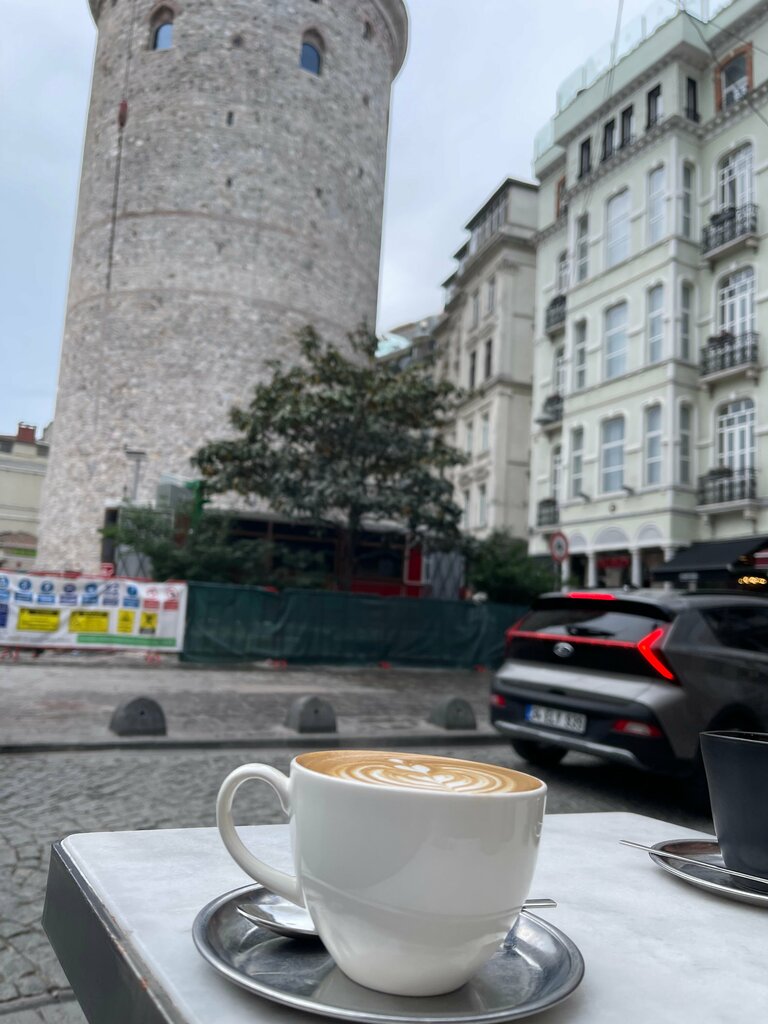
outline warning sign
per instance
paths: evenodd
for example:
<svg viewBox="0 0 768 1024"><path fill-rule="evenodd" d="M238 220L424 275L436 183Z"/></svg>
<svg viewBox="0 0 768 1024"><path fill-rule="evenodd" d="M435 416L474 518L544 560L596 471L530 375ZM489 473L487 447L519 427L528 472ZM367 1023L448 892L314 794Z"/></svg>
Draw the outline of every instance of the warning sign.
<svg viewBox="0 0 768 1024"><path fill-rule="evenodd" d="M59 627L60 615L59 611L46 609L19 608L17 628L21 632L40 632L49 633L56 632Z"/></svg>
<svg viewBox="0 0 768 1024"><path fill-rule="evenodd" d="M148 635L155 635L157 631L159 616L157 612L150 612L142 611L141 616L139 634L143 636Z"/></svg>
<svg viewBox="0 0 768 1024"><path fill-rule="evenodd" d="M73 610L70 615L69 632L74 633L105 633L109 632L109 611L87 611Z"/></svg>
<svg viewBox="0 0 768 1024"><path fill-rule="evenodd" d="M128 610L122 609L118 612L117 625L117 632L121 634L132 634L134 630L135 616L135 612Z"/></svg>

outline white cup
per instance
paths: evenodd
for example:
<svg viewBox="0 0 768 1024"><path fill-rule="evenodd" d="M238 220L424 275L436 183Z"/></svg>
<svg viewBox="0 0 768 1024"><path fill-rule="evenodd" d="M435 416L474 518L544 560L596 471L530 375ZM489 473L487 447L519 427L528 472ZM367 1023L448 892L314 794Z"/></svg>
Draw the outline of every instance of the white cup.
<svg viewBox="0 0 768 1024"><path fill-rule="evenodd" d="M226 848L240 867L266 888L308 909L319 935L337 965L356 983L387 993L424 997L452 991L467 982L501 945L526 899L534 872L546 798L546 784L522 773L510 772L519 788L509 792L462 792L430 788L430 774L438 761L442 779L467 762L390 752L335 752L381 759L408 759L406 768L420 776L418 785L386 785L336 777L314 769L322 753L300 755L291 762L290 778L268 765L250 764L238 768L223 781L217 800L217 823ZM289 875L262 862L246 848L235 831L231 805L238 787L250 778L265 781L275 790L290 821L296 875Z"/></svg>

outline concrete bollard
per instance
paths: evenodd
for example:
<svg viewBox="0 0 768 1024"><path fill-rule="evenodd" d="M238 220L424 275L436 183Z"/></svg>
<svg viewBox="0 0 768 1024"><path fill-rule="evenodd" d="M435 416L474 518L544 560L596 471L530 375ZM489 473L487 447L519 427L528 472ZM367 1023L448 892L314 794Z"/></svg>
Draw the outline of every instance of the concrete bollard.
<svg viewBox="0 0 768 1024"><path fill-rule="evenodd" d="M150 698L140 697L123 703L116 708L112 716L109 727L111 731L120 736L143 735L165 735L167 731L165 716L160 704Z"/></svg>
<svg viewBox="0 0 768 1024"><path fill-rule="evenodd" d="M477 726L475 714L470 704L462 698L446 698L438 703L432 710L427 720L431 723L447 730L475 730Z"/></svg>
<svg viewBox="0 0 768 1024"><path fill-rule="evenodd" d="M337 732L335 711L329 702L316 697L307 696L293 700L285 723L287 727L301 733L333 733Z"/></svg>

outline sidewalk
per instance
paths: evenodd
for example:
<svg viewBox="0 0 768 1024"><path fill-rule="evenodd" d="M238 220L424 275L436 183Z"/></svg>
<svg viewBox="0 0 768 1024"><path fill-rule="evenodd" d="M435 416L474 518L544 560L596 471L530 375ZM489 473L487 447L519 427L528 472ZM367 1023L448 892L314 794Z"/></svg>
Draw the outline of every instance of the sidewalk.
<svg viewBox="0 0 768 1024"><path fill-rule="evenodd" d="M54 654L48 651L38 658L23 653L18 662L0 661L0 691L4 713L0 726L0 753L95 749L269 747L402 745L411 742L421 746L446 742L498 743L505 742L488 723L488 691L491 673L461 670L366 667L283 667L269 665L216 667L183 664L169 655L158 665L148 665L140 654ZM115 707L140 695L158 701L166 716L166 737L118 737L108 729ZM336 734L299 734L285 725L292 701L311 694L332 703L338 726ZM477 729L472 731L445 730L426 721L434 707L447 696L465 699L476 713Z"/></svg>

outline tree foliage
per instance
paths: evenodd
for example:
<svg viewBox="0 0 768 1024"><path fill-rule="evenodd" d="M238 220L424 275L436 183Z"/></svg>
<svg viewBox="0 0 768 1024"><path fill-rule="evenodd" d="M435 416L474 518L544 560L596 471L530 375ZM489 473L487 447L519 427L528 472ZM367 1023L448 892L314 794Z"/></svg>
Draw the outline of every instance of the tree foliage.
<svg viewBox="0 0 768 1024"><path fill-rule="evenodd" d="M207 444L192 460L202 474L209 492L261 498L278 514L337 526L342 538L341 585L350 587L354 542L364 521L394 521L411 537L427 534L444 547L459 544L461 510L455 503L448 471L465 459L444 440L461 394L450 382L436 380L430 364L415 365L401 371L376 359L377 338L363 327L350 336L345 351L325 343L311 326L298 333L301 362L284 367L277 359L267 364L272 378L257 385L248 408L233 408L229 415L236 437Z"/></svg>
<svg viewBox="0 0 768 1024"><path fill-rule="evenodd" d="M187 516L176 517L170 512L147 507L128 507L121 510L118 526L105 529L104 535L114 540L118 545L146 558L153 579L163 581L168 579L283 587L289 585L293 587L320 586L323 578L321 568L311 553L289 550L260 539L232 539L232 523L228 517L214 513L206 513L191 526Z"/></svg>
<svg viewBox="0 0 768 1024"><path fill-rule="evenodd" d="M550 567L528 556L526 542L504 531L496 530L483 540L468 539L466 548L467 564L467 580L475 591L487 593L489 601L514 604L527 604L540 594L555 589L554 573Z"/></svg>

